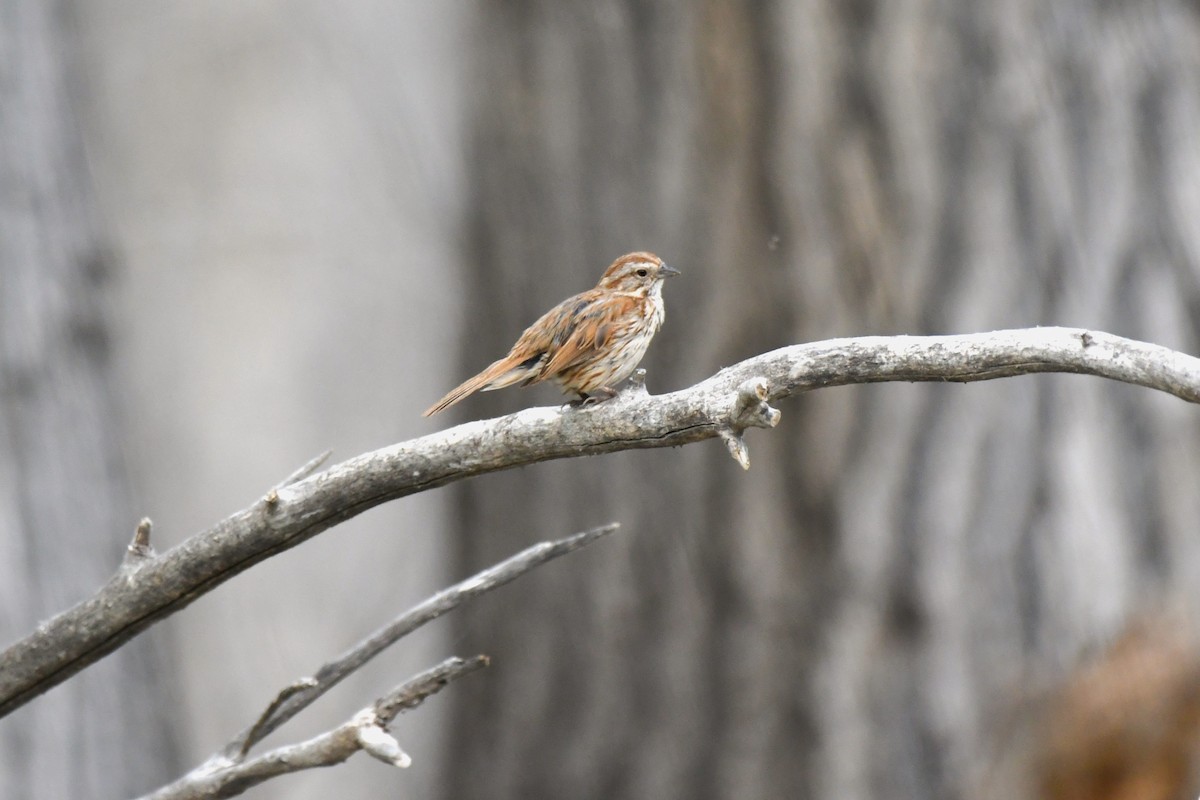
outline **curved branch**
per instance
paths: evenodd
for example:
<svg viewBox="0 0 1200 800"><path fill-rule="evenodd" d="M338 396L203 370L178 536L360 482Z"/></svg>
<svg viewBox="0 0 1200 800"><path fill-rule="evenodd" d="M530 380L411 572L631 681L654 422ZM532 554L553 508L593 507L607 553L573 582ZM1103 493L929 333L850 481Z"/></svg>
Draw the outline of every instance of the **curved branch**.
<svg viewBox="0 0 1200 800"><path fill-rule="evenodd" d="M131 568L121 570L91 598L45 622L0 655L0 717L115 649L141 631L249 567L381 503L472 476L547 460L642 448L673 446L721 436L739 461L748 465L748 452L740 436L746 427L772 425L779 415L767 403L818 387L885 381L973 381L1044 372L1087 373L1163 391L1191 402L1200 402L1200 360L1165 348L1083 329L1041 328L954 336L853 338L784 347L739 363L688 389L652 398L637 388L612 401L585 408L533 408L503 417L470 423L364 454L298 482L282 484L257 503L164 553L143 559Z"/></svg>
<svg viewBox="0 0 1200 800"><path fill-rule="evenodd" d="M619 529L619 523L613 522L554 541L545 541L531 546L511 557L431 596L383 626L316 671L312 676L295 682L282 690L253 725L236 736L218 755L219 759L243 759L253 746L318 699L340 682L401 638L474 597L510 582L544 563L586 546Z"/></svg>
<svg viewBox="0 0 1200 800"><path fill-rule="evenodd" d="M199 798L226 798L235 796L258 784L277 776L341 763L361 749L393 766L407 767L411 761L386 729L398 713L416 706L450 682L489 665L488 658L481 655L467 659L451 658L398 686L340 726L300 743L277 748L247 761L213 760L178 780L146 796L145 800L195 800Z"/></svg>
<svg viewBox="0 0 1200 800"><path fill-rule="evenodd" d="M466 661L453 657L377 700L373 707L362 710L346 723L311 740L272 751L260 757L248 758L249 750L352 673L407 634L474 597L512 581L540 565L592 543L616 530L620 525L614 522L555 541L541 542L430 597L399 616L324 665L310 677L303 678L284 688L254 723L200 765L182 777L147 796L147 800L186 800L203 797L231 797L251 786L281 774L343 761L359 749L396 766L408 766L408 757L386 728L400 711L414 707L450 680L489 663L484 655Z"/></svg>

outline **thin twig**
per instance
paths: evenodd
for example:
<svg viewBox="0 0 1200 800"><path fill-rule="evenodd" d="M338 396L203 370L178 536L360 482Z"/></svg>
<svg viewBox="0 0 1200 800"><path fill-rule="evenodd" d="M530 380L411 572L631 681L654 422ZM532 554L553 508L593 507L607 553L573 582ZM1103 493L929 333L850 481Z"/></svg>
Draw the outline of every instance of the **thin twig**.
<svg viewBox="0 0 1200 800"><path fill-rule="evenodd" d="M401 638L473 597L510 582L541 564L586 546L619 528L619 523L614 522L557 540L536 544L496 565L433 595L360 641L337 658L325 664L311 677L295 683L277 697L254 725L240 733L221 750L221 757L228 758L243 756L256 744L320 697L338 683Z"/></svg>
<svg viewBox="0 0 1200 800"><path fill-rule="evenodd" d="M490 658L485 655L478 655L470 659L452 658L439 665L424 672L395 688L376 701L374 708L379 721L386 726L400 713L417 707L426 699L441 690L451 681L476 670L490 665Z"/></svg>
<svg viewBox="0 0 1200 800"><path fill-rule="evenodd" d="M296 470L279 484L277 488L281 488L294 484L314 474L329 458L333 453L332 449L328 449L304 464Z"/></svg>
<svg viewBox="0 0 1200 800"><path fill-rule="evenodd" d="M245 757L252 746L269 734L267 727L271 722L279 708L288 700L303 690L310 689L318 685L314 678L303 678L281 690L256 721L241 737L242 741L236 755L240 759Z"/></svg>
<svg viewBox="0 0 1200 800"><path fill-rule="evenodd" d="M186 775L146 796L141 800L192 800L233 797L262 782L281 775L341 763L360 750L366 750L374 756L396 766L407 766L408 758L386 729L398 711L414 707L452 681L489 665L488 657L481 655L466 659L453 657L407 681L379 698L340 726L303 742L277 748L247 761L236 761L216 756Z"/></svg>
<svg viewBox="0 0 1200 800"><path fill-rule="evenodd" d="M274 509L279 501L279 489L289 486L311 476L324 464L334 451L330 449L311 459L288 476L276 486L269 490L263 499L268 508Z"/></svg>
<svg viewBox="0 0 1200 800"><path fill-rule="evenodd" d="M135 530L134 536L127 548L123 563L123 568L132 569L144 561L154 556L154 551L151 543L152 521L147 517L141 520Z"/></svg>

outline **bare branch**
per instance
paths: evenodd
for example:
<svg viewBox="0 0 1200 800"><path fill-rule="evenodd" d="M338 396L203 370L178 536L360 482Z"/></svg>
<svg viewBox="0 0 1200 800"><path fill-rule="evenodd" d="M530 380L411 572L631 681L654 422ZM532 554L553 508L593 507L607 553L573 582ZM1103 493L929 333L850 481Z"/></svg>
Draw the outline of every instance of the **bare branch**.
<svg viewBox="0 0 1200 800"><path fill-rule="evenodd" d="M620 524L612 523L558 540L536 544L510 558L428 598L320 668L313 677L301 679L283 689L254 723L192 772L152 796L158 797L228 796L245 790L248 786L287 771L331 764L343 760L358 747L394 766L408 766L408 757L386 729L399 712L416 706L456 676L488 664L484 655L467 662L453 658L392 690L340 728L308 742L277 750L247 762L248 750L398 639L473 597L507 583L550 560L583 547L616 530Z"/></svg>
<svg viewBox="0 0 1200 800"><path fill-rule="evenodd" d="M278 748L242 763L222 756L215 757L178 780L146 796L143 800L192 800L233 797L262 782L278 776L313 768L331 766L342 762L361 749L394 766L406 767L410 760L386 729L397 713L414 707L452 681L488 665L488 657L481 655L469 659L451 658L418 675L379 698L374 705L363 709L341 726L303 742Z"/></svg>
<svg viewBox="0 0 1200 800"><path fill-rule="evenodd" d="M0 654L0 717L125 643L136 634L240 572L378 504L472 476L547 460L642 448L675 446L710 438L740 439L744 427L764 425L773 417L770 409L746 416L739 389L748 379L765 382L764 404L819 387L885 381L976 381L1049 371L1089 374L1160 390L1192 402L1200 402L1200 360L1168 349L1099 332L1065 328L1041 328L954 336L841 339L787 347L743 361L690 388L662 396L635 393L585 408L534 408L500 418L469 423L353 458L297 483L276 488L265 500L232 516L170 550L118 574L89 599L45 622L33 633ZM747 459L744 440L737 449Z"/></svg>
<svg viewBox="0 0 1200 800"><path fill-rule="evenodd" d="M334 660L325 664L310 678L305 678L284 689L252 727L242 732L225 746L219 755L226 759L243 757L253 746L309 705L338 683L402 637L474 597L512 581L537 566L585 546L618 529L620 524L614 522L555 541L536 544L492 567L435 594L379 629Z"/></svg>

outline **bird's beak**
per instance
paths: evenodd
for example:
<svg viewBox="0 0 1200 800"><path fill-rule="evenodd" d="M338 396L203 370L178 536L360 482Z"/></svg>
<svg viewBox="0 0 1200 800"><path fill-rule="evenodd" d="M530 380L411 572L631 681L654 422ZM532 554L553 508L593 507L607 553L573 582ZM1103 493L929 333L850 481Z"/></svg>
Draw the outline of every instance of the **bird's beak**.
<svg viewBox="0 0 1200 800"><path fill-rule="evenodd" d="M664 263L660 267L660 277L667 278L680 275L680 271L671 267Z"/></svg>

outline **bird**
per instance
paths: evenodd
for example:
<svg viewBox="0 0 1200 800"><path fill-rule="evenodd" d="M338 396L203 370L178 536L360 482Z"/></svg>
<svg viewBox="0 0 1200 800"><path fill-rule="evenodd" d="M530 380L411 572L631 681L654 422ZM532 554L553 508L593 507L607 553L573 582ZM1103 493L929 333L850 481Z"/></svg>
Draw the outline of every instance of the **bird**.
<svg viewBox="0 0 1200 800"><path fill-rule="evenodd" d="M617 396L616 386L633 374L666 316L662 292L664 281L681 273L650 252L632 252L618 258L605 270L596 287L563 300L526 329L506 355L449 392L422 414L427 417L440 412L478 391L489 391L519 384L524 386L547 381L557 383L565 392L579 395L574 404L589 405Z"/></svg>

